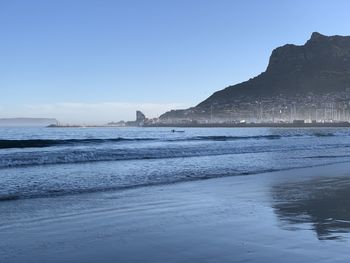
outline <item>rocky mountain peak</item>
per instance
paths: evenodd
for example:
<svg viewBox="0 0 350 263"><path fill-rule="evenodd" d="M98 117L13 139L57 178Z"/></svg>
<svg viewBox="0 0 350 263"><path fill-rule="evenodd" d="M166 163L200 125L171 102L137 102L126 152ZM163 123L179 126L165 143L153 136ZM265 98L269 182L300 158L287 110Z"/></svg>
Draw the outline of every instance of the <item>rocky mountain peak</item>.
<svg viewBox="0 0 350 263"><path fill-rule="evenodd" d="M350 37L337 35L333 36L326 36L317 32L313 32L310 39L303 45L286 44L273 50L266 71L256 77L244 82L226 88L216 92L208 98L189 111L174 111L171 116L182 116L184 112L194 116L200 112L204 114L208 114L213 106L220 108L218 105L222 105L223 111L230 109L238 103L244 101L247 103L269 99L270 100L276 97L282 98L286 101L294 101L296 96L303 96L308 94L312 94L316 96L327 96L324 94L342 94L350 89ZM164 118L170 115L165 114Z"/></svg>
<svg viewBox="0 0 350 263"><path fill-rule="evenodd" d="M313 32L309 41L316 41L321 40L327 38L326 36L321 34L318 32Z"/></svg>

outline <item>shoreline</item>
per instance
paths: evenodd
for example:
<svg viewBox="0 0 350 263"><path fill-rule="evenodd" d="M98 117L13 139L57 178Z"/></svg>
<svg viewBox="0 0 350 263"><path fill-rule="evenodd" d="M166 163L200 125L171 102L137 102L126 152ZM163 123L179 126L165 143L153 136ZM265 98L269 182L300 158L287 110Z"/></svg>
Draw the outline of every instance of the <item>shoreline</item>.
<svg viewBox="0 0 350 263"><path fill-rule="evenodd" d="M228 124L224 123L220 124L169 124L148 125L143 127L167 127L190 128L333 128L350 127L350 123L345 122L343 123L306 123L302 124L286 123L252 123L232 124Z"/></svg>
<svg viewBox="0 0 350 263"><path fill-rule="evenodd" d="M97 125L72 125L48 126L45 128L350 128L350 123L346 122L347 123L306 123L302 124L284 123L263 123L241 124L224 124L226 123L220 124L159 124L155 125L133 126L119 126Z"/></svg>
<svg viewBox="0 0 350 263"><path fill-rule="evenodd" d="M304 261L331 262L349 262L347 239L350 231L350 214L342 212L348 207L350 180L349 163L312 168L304 168L244 176L235 176L146 187L121 191L85 194L50 198L27 199L0 203L2 211L0 229L2 236L0 243L0 258L9 263L30 262L206 262L277 262L283 258L287 262Z"/></svg>

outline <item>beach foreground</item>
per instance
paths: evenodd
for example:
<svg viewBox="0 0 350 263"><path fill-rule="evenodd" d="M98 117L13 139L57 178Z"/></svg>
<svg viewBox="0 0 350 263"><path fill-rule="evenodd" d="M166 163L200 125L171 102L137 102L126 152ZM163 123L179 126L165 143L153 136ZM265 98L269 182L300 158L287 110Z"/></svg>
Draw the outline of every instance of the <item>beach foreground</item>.
<svg viewBox="0 0 350 263"><path fill-rule="evenodd" d="M327 166L245 176L237 176L123 190L48 198L36 198L1 202L0 229L0 262L181 262L282 262L349 262L350 258L348 252L350 224L350 181L349 164L339 164Z"/></svg>

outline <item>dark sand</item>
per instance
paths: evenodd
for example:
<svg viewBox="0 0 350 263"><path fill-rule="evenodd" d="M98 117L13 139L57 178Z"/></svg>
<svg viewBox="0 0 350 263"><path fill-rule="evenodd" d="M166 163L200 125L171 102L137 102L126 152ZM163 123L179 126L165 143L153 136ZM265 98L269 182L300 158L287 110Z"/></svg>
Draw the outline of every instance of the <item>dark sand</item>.
<svg viewBox="0 0 350 263"><path fill-rule="evenodd" d="M350 178L349 163L316 168L295 170L246 176L240 176L134 189L116 192L109 192L50 198L20 200L0 202L0 262L34 262L163 262L332 262L350 262L349 244L350 238Z"/></svg>

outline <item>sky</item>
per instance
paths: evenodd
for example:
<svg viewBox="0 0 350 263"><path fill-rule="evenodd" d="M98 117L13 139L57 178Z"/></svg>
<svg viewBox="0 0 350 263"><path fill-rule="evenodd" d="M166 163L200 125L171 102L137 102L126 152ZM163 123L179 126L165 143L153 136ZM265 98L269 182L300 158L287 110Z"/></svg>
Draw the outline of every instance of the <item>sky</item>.
<svg viewBox="0 0 350 263"><path fill-rule="evenodd" d="M194 106L216 91L258 75L265 70L272 50L277 47L289 43L301 45L306 42L314 31L327 35L350 35L350 0L283 0L135 0L0 0L0 117L53 117L63 123L90 124L102 124L110 121L131 120L135 118L135 111L140 108L148 117L156 117L168 110Z"/></svg>

